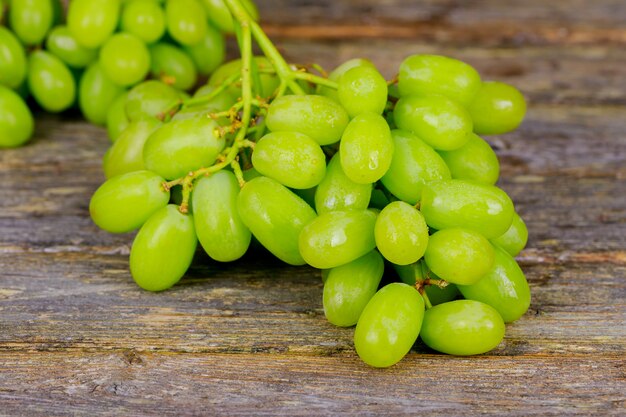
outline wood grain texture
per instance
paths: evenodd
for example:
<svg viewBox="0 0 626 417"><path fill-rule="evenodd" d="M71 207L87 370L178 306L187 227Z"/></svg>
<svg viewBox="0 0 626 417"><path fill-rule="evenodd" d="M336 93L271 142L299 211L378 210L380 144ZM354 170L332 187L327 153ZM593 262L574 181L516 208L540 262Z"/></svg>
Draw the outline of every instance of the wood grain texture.
<svg viewBox="0 0 626 417"><path fill-rule="evenodd" d="M222 266L199 253L186 277L170 291L157 295L137 289L129 274L127 257L133 234L112 235L97 229L88 218L88 197L103 180L100 159L109 144L104 131L71 115L40 117L33 142L21 149L0 151L0 415L253 415L538 415L625 415L626 393L626 91L623 87L626 70L626 4L621 0L543 2L425 0L420 2L396 0L259 0L265 26L288 58L296 62L316 61L329 69L350 57L370 57L387 77L393 76L401 59L414 52L441 53L463 59L477 67L485 79L498 79L518 85L531 103L526 122L513 134L488 138L500 157L502 173L500 184L512 197L530 230L530 242L519 258L530 284L533 299L529 312L508 328L504 342L490 354L469 359L435 354L419 342L400 364L384 371L367 368L353 352L352 329L335 328L323 318L320 273L308 267L287 267L258 249L239 262Z"/></svg>

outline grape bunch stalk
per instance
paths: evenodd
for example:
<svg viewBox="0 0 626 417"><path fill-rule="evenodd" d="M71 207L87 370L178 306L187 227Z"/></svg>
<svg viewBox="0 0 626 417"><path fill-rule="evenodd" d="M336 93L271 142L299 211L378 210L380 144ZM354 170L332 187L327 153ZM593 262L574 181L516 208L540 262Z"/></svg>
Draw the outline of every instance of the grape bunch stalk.
<svg viewBox="0 0 626 417"><path fill-rule="evenodd" d="M238 42L241 58L216 67L205 85L188 98L162 78L139 82L112 105L107 114L109 133L114 142L102 160L106 179L90 199L90 216L99 227L115 234L138 230L130 251L130 272L136 283L147 291L163 291L175 285L190 267L199 242L209 257L218 262L234 262L247 252L253 238L279 259L290 265L309 265L322 271L324 312L328 321L337 326L354 327L354 348L363 361L374 367L389 367L401 360L419 338L431 349L453 355L475 355L493 350L504 339L505 325L520 318L530 306L530 290L523 272L513 258L525 247L529 233L508 195L495 185L499 177L499 161L489 144L478 135L504 134L518 128L526 113L526 103L518 89L504 83L482 81L476 70L464 62L443 56L420 54L409 56L400 65L397 76L387 82L372 62L359 58L346 61L328 74L321 66L288 64L257 22L252 6L239 0L222 0ZM389 284L381 286L385 270L396 271ZM253 42L263 54L253 55Z"/></svg>

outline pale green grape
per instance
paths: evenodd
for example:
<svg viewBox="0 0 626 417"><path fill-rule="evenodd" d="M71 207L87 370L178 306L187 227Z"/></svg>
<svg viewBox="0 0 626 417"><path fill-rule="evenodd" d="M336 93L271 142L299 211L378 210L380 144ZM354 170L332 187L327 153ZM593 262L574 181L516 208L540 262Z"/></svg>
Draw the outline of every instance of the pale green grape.
<svg viewBox="0 0 626 417"><path fill-rule="evenodd" d="M144 79L150 70L151 56L145 43L137 37L128 33L119 33L114 35L106 41L100 52L99 62L107 75L112 81L121 86L130 86L138 83Z"/></svg>
<svg viewBox="0 0 626 417"><path fill-rule="evenodd" d="M74 68L84 68L96 60L98 56L98 50L87 48L81 45L74 37L67 26L56 26L49 34L46 40L46 49L51 52L63 61L67 65Z"/></svg>
<svg viewBox="0 0 626 417"><path fill-rule="evenodd" d="M337 82L341 77L344 74L349 70L356 67L361 66L367 66L375 68L374 64L370 60L361 58L355 58L344 62L341 64L328 74L329 80ZM336 89L328 87L322 86L318 86L318 94L329 97L330 98L337 102L339 102L338 94Z"/></svg>
<svg viewBox="0 0 626 417"><path fill-rule="evenodd" d="M315 207L318 214L336 210L357 209L366 209L369 205L372 188L371 184L359 184L354 182L347 177L341 167L340 156L338 152L331 159L326 168L326 174L317 187L315 194Z"/></svg>
<svg viewBox="0 0 626 417"><path fill-rule="evenodd" d="M31 53L28 63L28 86L33 96L39 105L47 111L52 113L64 111L71 106L74 102L76 94L76 85L73 75L60 59L46 51L40 50Z"/></svg>
<svg viewBox="0 0 626 417"><path fill-rule="evenodd" d="M522 218L516 213L514 213L512 223L508 230L502 235L492 240L492 242L498 245L514 257L518 255L524 248L528 240L528 230Z"/></svg>
<svg viewBox="0 0 626 417"><path fill-rule="evenodd" d="M41 44L44 40L49 30L52 26L54 18L53 4L51 0L11 0L8 22L13 31L23 44L31 46Z"/></svg>
<svg viewBox="0 0 626 417"><path fill-rule="evenodd" d="M111 105L107 113L107 119L106 123L108 135L111 141L115 142L119 136L128 126L130 122L126 113L126 103L128 96L128 91L118 95Z"/></svg>
<svg viewBox="0 0 626 417"><path fill-rule="evenodd" d="M121 12L120 26L122 31L136 36L144 42L149 44L157 41L162 37L165 32L165 14L161 6L153 0L133 0L125 3Z"/></svg>
<svg viewBox="0 0 626 417"><path fill-rule="evenodd" d="M348 70L339 79L337 92L340 104L344 107L350 116L353 117L366 112L371 113L382 114L387 102L387 82L378 71L375 67L367 65L361 65Z"/></svg>
<svg viewBox="0 0 626 417"><path fill-rule="evenodd" d="M150 135L162 125L157 119L151 119L147 118L138 120L130 123L126 129L122 132L119 137L109 150L107 157L103 164L105 176L109 178L130 172L144 170L143 155L143 150L145 143Z"/></svg>
<svg viewBox="0 0 626 417"><path fill-rule="evenodd" d="M176 89L162 82L154 80L149 80L137 85L130 90L126 102L126 113L130 121L132 121L147 117L156 117L162 112L168 109L169 106L180 99L179 94Z"/></svg>
<svg viewBox="0 0 626 417"><path fill-rule="evenodd" d="M93 124L102 125L106 123L109 112L117 98L124 93L124 88L112 81L108 76L99 62L93 62L83 74L80 80L79 87L79 106L85 118Z"/></svg>
<svg viewBox="0 0 626 417"><path fill-rule="evenodd" d="M208 24L205 10L198 0L166 0L165 12L167 29L172 38L183 45L193 45L201 42L206 33Z"/></svg>
<svg viewBox="0 0 626 417"><path fill-rule="evenodd" d="M184 46L184 50L192 59L199 73L203 75L208 75L214 71L217 67L223 63L226 52L225 40L222 34L212 26L208 26L206 35L203 37L202 41L197 44L189 46Z"/></svg>
<svg viewBox="0 0 626 417"><path fill-rule="evenodd" d="M477 134L488 135L503 134L514 130L520 125L524 118L526 111L526 103L522 94L514 86L499 82L484 82L468 108L470 114L474 122L474 130Z"/></svg>
<svg viewBox="0 0 626 417"><path fill-rule="evenodd" d="M230 12L224 1L225 0L200 0L204 7L211 22L222 31L226 33L234 33L234 22ZM241 0L241 3L248 13L254 20L258 20L258 11L253 1L249 0Z"/></svg>
<svg viewBox="0 0 626 417"><path fill-rule="evenodd" d="M307 136L296 132L274 132L266 135L256 144L252 157L253 166L263 175L274 179L287 187L299 189L305 189L313 187L318 184L324 177L326 169L325 156L319 144Z"/></svg>
<svg viewBox="0 0 626 417"><path fill-rule="evenodd" d="M150 47L151 67L151 71L154 76L178 89L187 90L191 88L196 84L197 78L197 72L191 57L178 47L165 43L158 43Z"/></svg>
<svg viewBox="0 0 626 417"><path fill-rule="evenodd" d="M99 48L113 33L118 23L120 8L120 4L119 0L72 0L69 4L67 18L67 25L74 38L82 45L87 48Z"/></svg>
<svg viewBox="0 0 626 417"><path fill-rule="evenodd" d="M472 133L470 140L466 144L459 148L451 151L439 151L439 154L448 166L452 175L452 178L469 180L490 185L494 185L497 181L499 176L499 162L495 153L488 143L478 136Z"/></svg>
<svg viewBox="0 0 626 417"><path fill-rule="evenodd" d="M0 25L0 84L13 89L18 88L25 80L27 73L27 64L25 50L13 33Z"/></svg>
<svg viewBox="0 0 626 417"><path fill-rule="evenodd" d="M423 256L429 241L428 228L422 214L414 207L402 201L396 201L386 206L378 215L375 226L375 238L377 247L383 256L392 263L400 265L407 265L415 262Z"/></svg>
<svg viewBox="0 0 626 417"><path fill-rule="evenodd" d="M26 104L20 96L8 88L0 85L0 148L13 147L21 146L31 138L34 128L34 122L32 114Z"/></svg>

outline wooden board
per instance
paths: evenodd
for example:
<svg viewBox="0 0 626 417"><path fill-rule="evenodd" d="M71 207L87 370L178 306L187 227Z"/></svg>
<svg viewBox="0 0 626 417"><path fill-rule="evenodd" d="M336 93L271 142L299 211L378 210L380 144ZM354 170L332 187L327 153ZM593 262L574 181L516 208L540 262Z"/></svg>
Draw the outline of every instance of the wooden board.
<svg viewBox="0 0 626 417"><path fill-rule="evenodd" d="M88 217L88 199L103 179L100 160L109 143L104 131L71 115L40 117L34 141L22 149L0 151L0 415L395 415L625 415L626 405L626 98L626 3L616 0L594 2L490 1L302 1L268 0L259 2L266 26L286 56L297 62L316 61L329 68L353 56L369 57L390 77L404 57L415 52L441 53L466 59L486 77L517 84L531 102L527 119L517 133L488 138L501 158L503 186L530 227L530 242L519 258L529 281L533 298L529 313L508 327L504 342L492 353L469 359L439 355L419 343L400 364L384 371L369 368L353 353L352 330L333 327L323 318L320 273L308 267L287 267L258 250L236 263L221 266L199 253L187 277L170 291L156 295L137 289L129 275L127 258L132 235L111 235L96 228Z"/></svg>

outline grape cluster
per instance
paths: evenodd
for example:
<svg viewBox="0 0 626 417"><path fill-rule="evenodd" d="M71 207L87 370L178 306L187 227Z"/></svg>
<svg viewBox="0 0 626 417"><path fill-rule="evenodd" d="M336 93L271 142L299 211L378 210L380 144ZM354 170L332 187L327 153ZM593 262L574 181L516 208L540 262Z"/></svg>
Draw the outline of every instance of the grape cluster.
<svg viewBox="0 0 626 417"><path fill-rule="evenodd" d="M210 74L223 62L225 54L224 33L234 33L234 23L223 0L71 0L65 16L61 0L9 0L0 0L0 21L5 20L7 26L0 26L0 124L0 148L21 146L32 137L34 122L32 114L25 101L29 97L46 112L57 113L77 106L87 120L97 125L114 124L118 119L108 122L109 110L115 103L121 102L128 89L149 77L163 82L181 91L188 90L195 86L199 78ZM256 9L252 3L246 2L249 12L256 16ZM119 124L109 129L114 133Z"/></svg>
<svg viewBox="0 0 626 417"><path fill-rule="evenodd" d="M148 53L155 79L143 81L147 71L112 58L143 61L140 45L161 38L161 31L142 29L145 40L132 33L135 8L160 5L147 0L134 0L124 6L121 21L124 32L113 36L115 1L102 4L104 18L94 20L93 2L76 0L70 8L68 24L97 21L106 31L86 31L80 36L92 47L102 46L93 74L85 71L86 84L116 88L81 87L94 111L86 118L106 124L113 143L102 160L106 181L94 192L88 209L97 226L114 234L137 231L130 252L130 273L141 289L163 291L178 283L191 265L199 243L212 260L229 263L243 257L254 239L287 265L309 265L322 271L324 313L332 325L354 327L354 344L358 354L369 366L388 367L402 359L419 338L432 349L454 355L482 354L496 347L504 338L505 324L519 319L529 307L530 291L524 275L514 258L527 244L527 228L506 193L495 185L499 177L499 162L489 143L479 136L508 133L519 126L527 108L520 91L504 83L482 81L476 70L462 61L437 55L411 55L401 63L397 76L387 82L373 63L365 59L350 59L327 74L320 66L288 64L255 21L252 6L239 0L203 0L222 31L235 31L242 58L221 65L204 42L179 49L169 41L153 44ZM208 27L196 0L165 2L165 23L170 37L183 45L202 41ZM194 84L186 78L185 52L198 67L214 69L207 83L189 97L179 91ZM252 41L256 42L264 55L252 56ZM99 90L107 90L107 98L96 104ZM206 29L192 30L194 22Z"/></svg>

